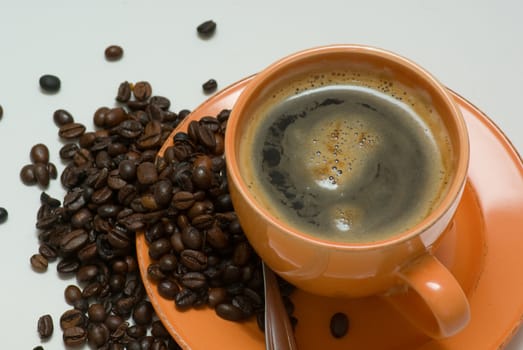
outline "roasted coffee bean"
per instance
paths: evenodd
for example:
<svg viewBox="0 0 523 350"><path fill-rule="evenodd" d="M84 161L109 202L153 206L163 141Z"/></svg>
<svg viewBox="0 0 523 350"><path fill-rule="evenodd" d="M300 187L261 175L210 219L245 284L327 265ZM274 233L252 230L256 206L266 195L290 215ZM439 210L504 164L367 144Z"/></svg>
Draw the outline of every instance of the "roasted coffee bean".
<svg viewBox="0 0 523 350"><path fill-rule="evenodd" d="M124 319L122 317L112 314L110 314L105 318L104 323L111 332L115 331L124 323Z"/></svg>
<svg viewBox="0 0 523 350"><path fill-rule="evenodd" d="M218 304L215 308L215 311L217 315L226 320L233 321L240 321L244 319L245 315L242 311L242 310L235 306L229 303L220 303L222 304Z"/></svg>
<svg viewBox="0 0 523 350"><path fill-rule="evenodd" d="M128 181L132 181L135 179L136 175L137 167L135 162L128 160L124 160L119 163L118 170L120 176L123 180Z"/></svg>
<svg viewBox="0 0 523 350"><path fill-rule="evenodd" d="M47 168L46 164L40 163L36 163L34 166L34 173L36 180L36 181L39 185L43 187L47 187L49 185L50 179L49 172Z"/></svg>
<svg viewBox="0 0 523 350"><path fill-rule="evenodd" d="M174 299L180 290L177 284L173 281L169 279L164 279L160 281L159 281L157 285L157 289L159 294L166 299L170 300L174 300Z"/></svg>
<svg viewBox="0 0 523 350"><path fill-rule="evenodd" d="M66 160L73 159L74 156L79 149L78 145L74 143L67 143L62 146L62 147L59 152L60 157L62 160Z"/></svg>
<svg viewBox="0 0 523 350"><path fill-rule="evenodd" d="M139 183L143 185L150 185L156 182L158 178L158 176L156 168L153 162L142 162L137 168L137 178Z"/></svg>
<svg viewBox="0 0 523 350"><path fill-rule="evenodd" d="M203 243L203 236L201 232L197 228L193 226L188 225L182 230L181 237L184 246L187 248L192 249L200 249Z"/></svg>
<svg viewBox="0 0 523 350"><path fill-rule="evenodd" d="M88 284L83 288L82 292L82 296L84 299L88 299L100 295L101 291L102 291L103 287L98 281L95 281Z"/></svg>
<svg viewBox="0 0 523 350"><path fill-rule="evenodd" d="M82 296L82 298L76 301L73 306L76 310L79 310L84 313L87 312L87 311L89 304L88 300ZM82 294L83 296L83 293Z"/></svg>
<svg viewBox="0 0 523 350"><path fill-rule="evenodd" d="M84 265L79 268L76 273L76 277L79 282L87 282L93 280L97 275L99 271L97 266L95 265Z"/></svg>
<svg viewBox="0 0 523 350"><path fill-rule="evenodd" d="M66 301L69 305L75 305L73 304L82 298L80 287L79 289L78 286L74 285L70 285L65 288L64 292L64 296Z"/></svg>
<svg viewBox="0 0 523 350"><path fill-rule="evenodd" d="M81 327L72 327L65 329L63 332L63 340L65 345L69 347L77 347L82 345L86 342L87 338L87 333L85 329Z"/></svg>
<svg viewBox="0 0 523 350"><path fill-rule="evenodd" d="M169 99L163 96L152 96L149 101L150 104L156 106L165 111L167 111L169 108L171 104Z"/></svg>
<svg viewBox="0 0 523 350"><path fill-rule="evenodd" d="M195 250L190 249L186 249L181 252L180 256L180 260L181 264L188 268L189 270L194 271L203 271L207 266L207 256L203 252Z"/></svg>
<svg viewBox="0 0 523 350"><path fill-rule="evenodd" d="M88 241L89 237L88 233L83 229L75 229L66 234L60 241L60 248L63 253L67 254L75 252L82 248Z"/></svg>
<svg viewBox="0 0 523 350"><path fill-rule="evenodd" d="M101 107L97 109L93 115L93 123L98 127L104 127L106 126L105 121L106 115L109 111L110 109L107 107Z"/></svg>
<svg viewBox="0 0 523 350"><path fill-rule="evenodd" d="M57 271L60 273L73 273L77 271L80 266L80 265L79 261L73 258L68 258L62 260L58 262L57 267Z"/></svg>
<svg viewBox="0 0 523 350"><path fill-rule="evenodd" d="M129 101L129 100L131 96L131 87L128 81L124 81L119 85L118 92L116 99L119 102L125 103L125 102Z"/></svg>
<svg viewBox="0 0 523 350"><path fill-rule="evenodd" d="M197 26L197 32L202 36L206 37L210 36L215 32L216 28L216 24L213 20L209 20L204 22Z"/></svg>
<svg viewBox="0 0 523 350"><path fill-rule="evenodd" d="M251 300L245 296L243 295L237 295L233 297L232 301L232 305L236 307L241 310L244 315L245 318L247 318L254 314L254 308Z"/></svg>
<svg viewBox="0 0 523 350"><path fill-rule="evenodd" d="M54 248L50 245L46 243L41 243L39 247L39 254L41 255L49 261L53 261L57 258L58 254L55 248ZM0 213L1 211L2 207L1 209L0 207Z"/></svg>
<svg viewBox="0 0 523 350"><path fill-rule="evenodd" d="M48 74L44 75L42 75L39 80L39 84L42 90L49 93L55 93L59 91L61 84L61 83L60 79L56 76Z"/></svg>
<svg viewBox="0 0 523 350"><path fill-rule="evenodd" d="M103 305L99 303L94 303L89 306L88 311L88 315L90 322L104 322L107 316L107 313L105 309L104 305Z"/></svg>
<svg viewBox="0 0 523 350"><path fill-rule="evenodd" d="M114 61L118 60L122 58L124 52L122 47L118 45L110 45L105 49L104 54L106 60L110 61Z"/></svg>
<svg viewBox="0 0 523 350"><path fill-rule="evenodd" d="M0 106L0 119L2 119L3 115L3 108L1 104Z"/></svg>
<svg viewBox="0 0 523 350"><path fill-rule="evenodd" d="M154 312L151 303L147 301L142 301L136 305L133 311L133 312L132 316L137 325L149 325L152 321L153 314Z"/></svg>
<svg viewBox="0 0 523 350"><path fill-rule="evenodd" d="M50 162L46 164L47 168L47 169L50 179L56 179L58 176L58 171L54 163Z"/></svg>
<svg viewBox="0 0 523 350"><path fill-rule="evenodd" d="M203 288L207 286L207 282L206 278L204 274L200 272L188 272L182 276L180 281L183 286L194 290Z"/></svg>
<svg viewBox="0 0 523 350"><path fill-rule="evenodd" d="M142 101L146 100L150 97L152 93L152 88L151 86L148 82L142 81L135 83L133 90L133 93L135 97L138 101Z"/></svg>
<svg viewBox="0 0 523 350"><path fill-rule="evenodd" d="M51 316L47 314L42 316L38 319L37 330L41 339L45 339L50 338L52 334L54 329L52 317Z"/></svg>
<svg viewBox="0 0 523 350"><path fill-rule="evenodd" d="M82 208L77 211L71 217L71 223L74 228L83 228L87 229L92 225L93 215L93 214L89 209L85 208Z"/></svg>
<svg viewBox="0 0 523 350"><path fill-rule="evenodd" d="M61 126L69 123L73 123L74 119L72 115L67 111L63 109L57 109L53 114L53 119L55 123L57 126Z"/></svg>
<svg viewBox="0 0 523 350"><path fill-rule="evenodd" d="M0 208L0 224L5 222L6 221L7 221L8 216L8 212L5 208L1 207Z"/></svg>
<svg viewBox="0 0 523 350"><path fill-rule="evenodd" d="M211 227L213 224L215 220L213 215L207 214L203 214L193 218L190 223L196 228L200 230L203 230Z"/></svg>
<svg viewBox="0 0 523 350"><path fill-rule="evenodd" d="M171 250L172 247L170 241L166 238L161 238L151 243L149 247L149 256L153 259L157 260L158 259L163 255L167 253Z"/></svg>
<svg viewBox="0 0 523 350"><path fill-rule="evenodd" d="M205 190L211 187L212 183L213 175L211 168L206 166L198 166L193 169L192 176L192 180L195 185L199 188L203 190Z"/></svg>
<svg viewBox="0 0 523 350"><path fill-rule="evenodd" d="M216 138L215 133L210 130L209 128L201 127L198 130L198 138L201 144L206 147L210 150L213 150L216 146Z"/></svg>
<svg viewBox="0 0 523 350"><path fill-rule="evenodd" d="M124 249L129 247L131 243L131 238L127 232L126 232L122 229L118 227L114 227L116 228L111 229L107 236L108 241L111 246L118 249Z"/></svg>
<svg viewBox="0 0 523 350"><path fill-rule="evenodd" d="M89 343L93 345L94 347L98 348L106 343L109 339L110 334L108 328L102 323L94 324L90 324L88 328L88 333L87 338Z"/></svg>
<svg viewBox="0 0 523 350"><path fill-rule="evenodd" d="M34 166L33 164L28 164L24 166L23 166L20 172L20 178L25 185L32 185L37 183Z"/></svg>
<svg viewBox="0 0 523 350"><path fill-rule="evenodd" d="M60 127L58 133L61 138L68 139L72 139L80 137L85 131L86 129L84 125L79 123L74 122L72 123L65 124L61 126Z"/></svg>
<svg viewBox="0 0 523 350"><path fill-rule="evenodd" d="M213 308L214 308L219 304L223 303L226 299L227 297L227 293L225 288L220 287L216 287L214 288L210 288L208 292L208 304Z"/></svg>
<svg viewBox="0 0 523 350"><path fill-rule="evenodd" d="M49 150L47 146L41 143L37 144L36 144L31 148L30 153L30 158L33 163L43 163L45 164L49 162Z"/></svg>
<svg viewBox="0 0 523 350"><path fill-rule="evenodd" d="M183 310L187 309L193 305L196 301L198 297L196 293L189 289L182 289L175 297L175 304L178 309Z"/></svg>
<svg viewBox="0 0 523 350"><path fill-rule="evenodd" d="M162 280L166 278L166 276L158 264L152 263L154 264L150 264L147 269L147 274L149 278L155 281L159 281Z"/></svg>
<svg viewBox="0 0 523 350"><path fill-rule="evenodd" d="M64 330L68 328L75 327L83 327L87 321L83 312L77 309L71 309L66 311L61 315L60 320L60 327Z"/></svg>
<svg viewBox="0 0 523 350"><path fill-rule="evenodd" d="M142 134L142 133L144 129L140 122L130 119L121 122L116 129L116 133L120 136L127 139L132 139L137 137Z"/></svg>
<svg viewBox="0 0 523 350"><path fill-rule="evenodd" d="M110 171L107 179L107 183L108 187L114 190L118 190L127 185L127 182L120 177L118 169L113 169L115 170Z"/></svg>
<svg viewBox="0 0 523 350"><path fill-rule="evenodd" d="M151 334L155 337L164 339L169 338L170 335L164 326L161 321L157 320L152 322L151 327Z"/></svg>
<svg viewBox="0 0 523 350"><path fill-rule="evenodd" d="M175 255L173 254L165 254L163 255L162 255L159 261L159 265L162 271L166 272L167 273L175 270L175 269L177 265L177 259Z"/></svg>
<svg viewBox="0 0 523 350"><path fill-rule="evenodd" d="M108 128L112 128L117 126L128 118L126 111L123 108L119 107L115 107L105 112L103 120L104 126Z"/></svg>
<svg viewBox="0 0 523 350"><path fill-rule="evenodd" d="M147 327L143 325L139 324L136 324L132 326L127 328L127 332L126 330L127 335L135 339L138 339L145 336L147 332Z"/></svg>
<svg viewBox="0 0 523 350"><path fill-rule="evenodd" d="M39 254L33 254L30 259L30 263L33 269L38 272L43 272L47 270L48 265L48 261L43 255Z"/></svg>
<svg viewBox="0 0 523 350"><path fill-rule="evenodd" d="M236 245L233 254L233 258L232 262L237 266L243 266L247 264L251 256L251 248L250 246L247 242L243 241L245 242L241 242Z"/></svg>
<svg viewBox="0 0 523 350"><path fill-rule="evenodd" d="M330 327L331 335L336 338L340 338L346 335L348 331L349 327L349 320L346 314L339 312L333 315L330 320Z"/></svg>
<svg viewBox="0 0 523 350"><path fill-rule="evenodd" d="M105 186L93 192L92 196L91 197L91 202L95 204L100 205L108 202L111 198L113 194L113 193L112 189L107 186Z"/></svg>
<svg viewBox="0 0 523 350"><path fill-rule="evenodd" d="M34 350L43 350L45 349L41 346L37 346L32 349Z"/></svg>
<svg viewBox="0 0 523 350"><path fill-rule="evenodd" d="M181 210L186 210L192 207L195 202L194 197L194 196L191 192L185 191L177 191L173 196L172 200L172 204L176 209Z"/></svg>
<svg viewBox="0 0 523 350"><path fill-rule="evenodd" d="M217 81L214 79L209 79L204 83L202 84L202 88L205 93L211 93L217 90Z"/></svg>
<svg viewBox="0 0 523 350"><path fill-rule="evenodd" d="M92 163L94 159L93 158L92 153L88 150L84 148L80 148L75 154L73 157L73 162L76 166L81 167L85 166Z"/></svg>
<svg viewBox="0 0 523 350"><path fill-rule="evenodd" d="M170 203L173 196L173 187L171 182L167 180L163 180L156 183L153 188L153 194L155 202L161 207L165 207Z"/></svg>

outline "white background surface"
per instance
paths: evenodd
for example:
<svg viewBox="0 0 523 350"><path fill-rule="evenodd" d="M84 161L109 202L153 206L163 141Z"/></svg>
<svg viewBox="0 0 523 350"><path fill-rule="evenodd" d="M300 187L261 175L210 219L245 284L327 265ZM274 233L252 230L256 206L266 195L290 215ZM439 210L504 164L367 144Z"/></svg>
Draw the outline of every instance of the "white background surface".
<svg viewBox="0 0 523 350"><path fill-rule="evenodd" d="M52 161L63 169L58 153L61 146L52 117L53 110L65 108L92 130L92 114L100 105L112 106L118 85L122 81L150 80L155 93L171 98L173 110L193 109L208 97L201 92L201 83L214 77L222 88L261 69L282 56L313 46L337 43L362 43L389 49L412 59L430 71L444 83L478 106L503 129L519 151L523 151L523 118L521 114L523 95L523 2L517 0L497 1L477 0L471 1L439 0L353 1L349 0L289 1L141 1L12 1L0 0L0 104L5 109L0 125L1 178L0 185L0 205L9 210L9 220L0 226L0 347L6 349L31 349L40 343L36 330L37 318L44 313L51 313L55 322L55 335L43 345L47 349L63 349L58 321L62 312L68 308L63 299L63 289L70 281L58 278L55 262L44 275L31 271L28 259L38 248L34 223L39 201L40 188L23 186L19 179L19 169L29 162L29 148L40 141L49 144ZM38 78L47 72L61 77L62 87L59 93L50 96L39 91ZM218 30L210 40L202 40L196 34L196 26L208 18L218 22ZM119 44L126 50L122 61L107 63L102 53L109 44ZM523 349L523 331L518 332L507 350ZM50 194L63 198L63 190L57 180L47 189ZM523 280L520 270L513 275Z"/></svg>

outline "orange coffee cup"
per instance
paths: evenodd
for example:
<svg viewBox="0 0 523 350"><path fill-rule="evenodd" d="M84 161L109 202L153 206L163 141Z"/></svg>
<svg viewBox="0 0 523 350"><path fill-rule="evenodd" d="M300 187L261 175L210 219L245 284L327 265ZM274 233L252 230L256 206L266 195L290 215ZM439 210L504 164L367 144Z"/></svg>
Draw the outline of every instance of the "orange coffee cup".
<svg viewBox="0 0 523 350"><path fill-rule="evenodd" d="M268 266L283 278L300 288L314 294L336 297L362 297L379 294L408 319L431 337L440 338L454 335L466 326L470 317L468 301L460 285L446 267L433 256L432 252L451 221L461 197L466 178L469 155L468 135L463 118L446 89L426 71L414 63L398 55L378 48L356 45L333 45L306 50L289 56L274 63L254 77L236 102L227 125L225 148L230 194L241 225L252 246ZM254 161L245 153L260 125L264 125L267 112L284 100L303 92L330 85L355 86L375 90L393 100L406 105L420 117L426 129L431 131L437 148L441 153L441 163L445 171L428 213L406 228L368 240L342 241L306 232L279 216L273 207L260 197L258 185L252 183L248 163ZM362 213L343 220L348 228L361 215L371 217L372 213ZM363 165L367 155L356 146L348 151L359 153ZM360 146L364 145L359 133Z"/></svg>

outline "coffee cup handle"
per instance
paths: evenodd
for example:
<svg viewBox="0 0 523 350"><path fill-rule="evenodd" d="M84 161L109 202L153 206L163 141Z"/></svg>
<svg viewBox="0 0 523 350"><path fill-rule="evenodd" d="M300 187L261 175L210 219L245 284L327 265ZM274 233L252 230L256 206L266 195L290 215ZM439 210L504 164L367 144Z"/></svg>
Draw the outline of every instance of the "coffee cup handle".
<svg viewBox="0 0 523 350"><path fill-rule="evenodd" d="M385 299L414 325L430 337L438 339L452 336L461 330L467 325L470 318L470 309L468 300L460 285L451 273L439 260L429 253L425 253L399 270L396 274L400 281L410 287L405 291L388 294Z"/></svg>

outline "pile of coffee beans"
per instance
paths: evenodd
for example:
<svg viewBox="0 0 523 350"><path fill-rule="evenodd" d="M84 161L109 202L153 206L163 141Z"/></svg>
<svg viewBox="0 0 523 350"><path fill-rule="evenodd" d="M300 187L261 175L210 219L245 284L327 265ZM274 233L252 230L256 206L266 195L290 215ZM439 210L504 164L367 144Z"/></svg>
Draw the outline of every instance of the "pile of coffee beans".
<svg viewBox="0 0 523 350"><path fill-rule="evenodd" d="M42 192L36 225L40 244L38 254L31 256L31 264L36 271L46 271L49 262L58 260L56 267L60 276L75 276L78 284L70 284L63 293L70 308L59 318L65 345L76 346L87 342L97 349L179 349L158 319L146 295L136 261L135 234L142 231L149 246L149 254L153 262L148 268L148 275L164 298L174 300L173 307L184 309L206 305L215 308L217 314L225 319L237 321L256 315L261 327L263 323L263 283L260 260L246 240L232 207L228 191L223 154L223 137L229 111L223 111L216 117L205 117L197 122L191 122L187 133L177 133L162 158L155 155L180 121L189 114L189 110L170 111L170 100L164 97L152 95L152 87L148 82L124 83L119 86L116 100L121 104L117 107L100 107L93 115L95 131L87 131L83 125L76 123L69 112L60 109L52 116L65 143L58 153L66 165L59 179L67 192L61 201ZM288 312L292 313L293 307L288 296L293 287L282 283ZM46 158L38 151L34 151L36 159Z"/></svg>
<svg viewBox="0 0 523 350"><path fill-rule="evenodd" d="M20 177L23 183L27 185L32 185L37 184L44 188L48 187L49 183L51 179L56 179L58 174L56 166L51 162L49 162L49 148L45 145L40 143L33 146L30 151L31 164L24 165L20 172Z"/></svg>

